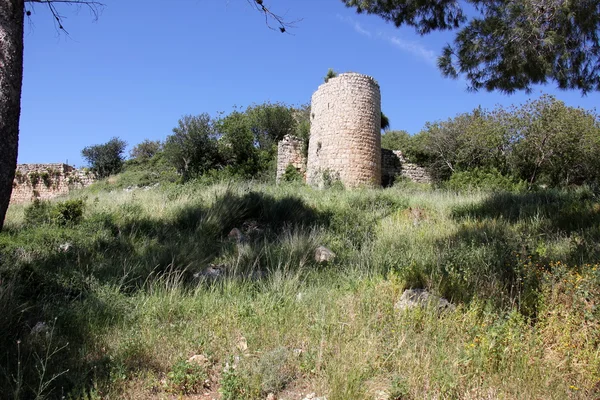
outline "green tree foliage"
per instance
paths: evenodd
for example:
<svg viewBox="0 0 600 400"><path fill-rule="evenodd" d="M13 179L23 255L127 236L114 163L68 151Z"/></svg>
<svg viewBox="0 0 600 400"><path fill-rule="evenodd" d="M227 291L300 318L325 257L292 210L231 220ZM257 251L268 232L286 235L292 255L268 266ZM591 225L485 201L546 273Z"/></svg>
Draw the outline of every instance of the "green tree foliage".
<svg viewBox="0 0 600 400"><path fill-rule="evenodd" d="M150 159L162 149L162 142L158 140L156 141L152 141L146 138L145 140L133 147L133 148L130 152L130 157L139 161L144 161Z"/></svg>
<svg viewBox="0 0 600 400"><path fill-rule="evenodd" d="M220 165L220 158L218 149L217 138L218 137L214 122L208 114L204 113L196 116L188 115L182 117L179 121L177 127L173 128L173 134L167 137L164 147L164 154L169 163L176 168L185 181L186 180L199 175L217 167Z"/></svg>
<svg viewBox="0 0 600 400"><path fill-rule="evenodd" d="M90 165L91 169L98 177L103 178L116 173L120 172L124 161L124 153L127 143L119 138L115 137L106 143L87 147L82 150L82 155L89 165Z"/></svg>
<svg viewBox="0 0 600 400"><path fill-rule="evenodd" d="M381 130L388 130L390 126L390 122L388 117L382 112L381 113Z"/></svg>
<svg viewBox="0 0 600 400"><path fill-rule="evenodd" d="M532 85L554 81L561 89L576 89L583 93L600 90L600 4L597 0L585 1L532 0L514 1L492 0L468 0L461 2L453 0L424 0L420 1L402 0L341 0L349 7L355 8L359 13L364 12L377 15L397 26L406 25L414 27L419 34L426 34L438 30L458 29L453 45L446 45L437 63L443 74L450 77L465 76L472 89L497 90L508 93L518 90L531 90Z"/></svg>
<svg viewBox="0 0 600 400"><path fill-rule="evenodd" d="M404 156L412 162L414 162L422 164L427 162L429 155L424 151L425 147L424 142L425 136L420 133L416 135L410 135L407 131L401 130L397 130L393 131L388 131L381 135L381 146L386 149L393 150L401 150Z"/></svg>
<svg viewBox="0 0 600 400"><path fill-rule="evenodd" d="M306 114L306 111L298 110L280 103L266 103L250 106L244 111L235 111L219 120L216 125L220 136L219 143L219 150L226 165L226 169L235 175L247 176L255 176L271 169L274 165L277 149L277 144L286 134L296 134L300 131L298 121L303 120L302 115Z"/></svg>
<svg viewBox="0 0 600 400"><path fill-rule="evenodd" d="M259 152L255 145L255 138L249 122L247 114L243 112L235 111L230 114L220 119L217 123L217 128L221 136L218 145L221 156L228 168L233 174L248 177L252 176L258 173L260 169L259 160Z"/></svg>
<svg viewBox="0 0 600 400"><path fill-rule="evenodd" d="M424 153L430 171L437 180L447 180L456 173L477 170L479 175L494 174L510 177L514 182L525 181L531 186L535 184L559 187L575 184L598 184L600 180L600 161L596 155L600 152L600 119L596 114L579 108L570 107L550 96L546 95L518 107L498 108L492 111L478 109L445 121L428 124L420 135L421 145L416 147ZM407 137L401 137L405 142Z"/></svg>
<svg viewBox="0 0 600 400"><path fill-rule="evenodd" d="M597 115L580 108L569 107L550 96L544 96L537 100L528 102L521 108L512 110L509 126L513 148L510 154L510 160L514 173L530 183L536 182L555 187L576 184L598 182L600 175L600 161L598 157L600 150L600 120Z"/></svg>

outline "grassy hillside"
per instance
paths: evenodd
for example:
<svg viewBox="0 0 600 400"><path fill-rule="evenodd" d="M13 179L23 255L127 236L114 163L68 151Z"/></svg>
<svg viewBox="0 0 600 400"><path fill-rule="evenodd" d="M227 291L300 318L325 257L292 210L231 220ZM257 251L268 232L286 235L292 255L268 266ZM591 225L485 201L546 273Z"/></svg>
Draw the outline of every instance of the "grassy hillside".
<svg viewBox="0 0 600 400"><path fill-rule="evenodd" d="M193 183L129 191L111 189L110 183L72 195L85 201L84 217L78 224L55 218L44 219L18 205L10 208L5 231L0 234L0 391L4 398L136 399L189 398L209 392L213 398L234 399L265 398L271 392L281 399L300 399L313 392L328 399L588 399L600 396L600 270L600 203L592 191L551 191L522 194L473 192L460 194L410 186L381 190L315 190L297 185L219 184L208 186ZM457 309L443 313L431 308L402 311L393 308L405 288L424 288L453 302ZM314 258L315 249L322 244L337 254L333 262L318 264ZM235 227L244 235L240 241L227 235ZM210 265L221 277L204 275Z"/></svg>

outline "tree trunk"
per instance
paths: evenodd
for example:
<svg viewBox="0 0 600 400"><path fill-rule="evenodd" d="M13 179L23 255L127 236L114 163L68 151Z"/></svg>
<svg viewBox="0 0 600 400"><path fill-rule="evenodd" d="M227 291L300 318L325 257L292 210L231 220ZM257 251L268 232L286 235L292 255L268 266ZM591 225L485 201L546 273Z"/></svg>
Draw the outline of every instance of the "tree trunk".
<svg viewBox="0 0 600 400"><path fill-rule="evenodd" d="M20 107L23 72L23 37L24 15L24 0L0 0L0 229L2 228L10 200L17 162Z"/></svg>

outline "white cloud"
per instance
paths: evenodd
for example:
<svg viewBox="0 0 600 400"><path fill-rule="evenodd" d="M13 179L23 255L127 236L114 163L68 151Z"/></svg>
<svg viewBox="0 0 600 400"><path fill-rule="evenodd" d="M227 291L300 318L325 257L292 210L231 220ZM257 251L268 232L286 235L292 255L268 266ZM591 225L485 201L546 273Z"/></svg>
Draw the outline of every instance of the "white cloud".
<svg viewBox="0 0 600 400"><path fill-rule="evenodd" d="M427 48L423 45L417 42L404 39L398 36L385 34L381 32L379 32L375 35L351 17L347 16L345 17L338 14L336 16L339 20L352 27L354 31L362 35L372 38L374 37L385 41L404 52L409 53L423 60L431 65L436 66L437 62L437 58L435 52Z"/></svg>
<svg viewBox="0 0 600 400"><path fill-rule="evenodd" d="M394 46L398 48L403 51L408 52L418 57L435 66L437 62L437 58L435 53L431 50L428 49L420 43L403 39L397 36L387 35L380 33L379 32L378 36L384 39Z"/></svg>
<svg viewBox="0 0 600 400"><path fill-rule="evenodd" d="M353 27L353 28L356 32L360 34L368 37L372 37L372 33L366 29L359 23L352 18L347 16L348 17L344 17L338 14L337 13L337 18L341 21Z"/></svg>

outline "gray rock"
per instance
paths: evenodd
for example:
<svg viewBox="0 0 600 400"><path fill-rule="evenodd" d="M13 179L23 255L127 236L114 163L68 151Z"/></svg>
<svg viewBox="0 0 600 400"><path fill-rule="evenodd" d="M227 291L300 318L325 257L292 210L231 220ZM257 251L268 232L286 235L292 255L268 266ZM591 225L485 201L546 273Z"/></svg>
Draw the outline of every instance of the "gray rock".
<svg viewBox="0 0 600 400"><path fill-rule="evenodd" d="M67 252L72 248L72 244L68 242L65 243L60 245L59 246L59 250L62 252Z"/></svg>
<svg viewBox="0 0 600 400"><path fill-rule="evenodd" d="M330 262L334 260L336 256L334 252L324 246L320 246L316 249L315 254L315 261L319 263L325 263Z"/></svg>
<svg viewBox="0 0 600 400"><path fill-rule="evenodd" d="M398 310L403 310L412 309L418 307L434 307L439 311L453 311L456 307L445 299L441 297L434 295L423 289L409 289L404 291L399 301L393 306Z"/></svg>
<svg viewBox="0 0 600 400"><path fill-rule="evenodd" d="M48 335L49 331L49 328L45 322L41 321L36 323L36 324L31 330L30 334L33 335L39 335L43 334Z"/></svg>
<svg viewBox="0 0 600 400"><path fill-rule="evenodd" d="M207 280L212 281L216 280L225 276L226 272L226 266L222 264L216 265L211 263L204 271L198 272L194 274L194 278Z"/></svg>
<svg viewBox="0 0 600 400"><path fill-rule="evenodd" d="M228 239L231 241L234 241L238 243L241 243L245 241L245 238L241 231L237 228L233 228L229 233L228 235Z"/></svg>

